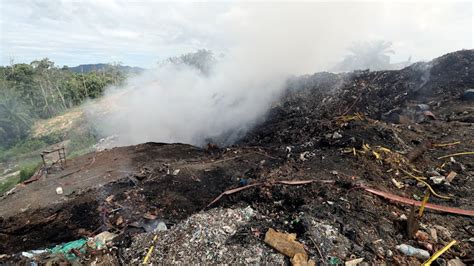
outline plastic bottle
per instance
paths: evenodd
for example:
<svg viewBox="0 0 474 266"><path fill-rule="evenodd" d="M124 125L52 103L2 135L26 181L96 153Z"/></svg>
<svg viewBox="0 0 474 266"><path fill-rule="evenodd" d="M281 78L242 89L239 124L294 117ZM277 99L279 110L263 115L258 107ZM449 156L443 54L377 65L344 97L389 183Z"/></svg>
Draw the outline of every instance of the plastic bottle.
<svg viewBox="0 0 474 266"><path fill-rule="evenodd" d="M413 256L420 259L428 259L430 256L429 252L425 250L417 248L414 247L409 245L403 244L395 246L397 249L404 254L409 256Z"/></svg>

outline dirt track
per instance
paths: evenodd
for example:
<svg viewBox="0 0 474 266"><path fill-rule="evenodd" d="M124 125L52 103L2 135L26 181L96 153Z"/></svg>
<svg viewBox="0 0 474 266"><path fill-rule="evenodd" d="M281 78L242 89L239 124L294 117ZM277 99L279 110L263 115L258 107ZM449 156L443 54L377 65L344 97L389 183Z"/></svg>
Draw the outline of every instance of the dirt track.
<svg viewBox="0 0 474 266"><path fill-rule="evenodd" d="M371 262L420 263L417 259L408 257L396 251L395 246L403 242L422 248L428 242L435 251L454 238L460 242L442 256L446 259L457 257L469 261L474 257L472 240L474 229L473 218L428 210L421 219L422 231L443 226L449 234L441 234L438 240L418 241L407 237L401 215L409 216L410 206L394 203L364 191L361 184L413 199L423 198L426 190L404 171L425 177L437 194L451 197L447 200L431 195L429 203L474 210L472 183L474 175L474 155L438 158L448 154L474 150L474 103L459 99L465 90L474 87L474 50L446 55L429 63L417 64L400 71L361 72L345 74L321 73L289 81L288 93L270 111L266 120L233 147L200 149L189 145L148 143L136 146L118 148L73 159L67 169L24 187L17 188L16 193L1 200L0 213L0 253L10 253L52 245L107 230L123 234L117 255L124 264L142 257L152 238L152 234L140 235L150 216L165 220L168 226L174 226L205 207L224 190L259 182L265 183L222 198L210 207L229 209L251 207L258 215L238 226L237 231L224 245L245 247L260 245L268 228L297 233L298 239L307 246L311 257L324 263L330 255L346 261L350 257L362 257ZM167 257L168 247L158 247L151 262L210 262L202 254L215 251L210 248L181 258ZM453 170L458 175L448 184L435 184L428 178L436 174L445 177ZM186 239L176 239L164 232L160 236L168 239L176 250L189 244ZM279 180L311 180L316 181L307 185L291 185L275 184ZM427 140L431 145L409 163L407 158ZM220 262L245 262L237 259L239 254L232 254L227 257L218 257ZM55 195L55 188L59 184L68 196ZM332 228L330 238L320 228ZM392 179L402 184L404 188L397 188ZM83 169L64 178L60 176ZM122 249L132 245L132 249L126 252ZM452 145L438 145L459 142Z"/></svg>

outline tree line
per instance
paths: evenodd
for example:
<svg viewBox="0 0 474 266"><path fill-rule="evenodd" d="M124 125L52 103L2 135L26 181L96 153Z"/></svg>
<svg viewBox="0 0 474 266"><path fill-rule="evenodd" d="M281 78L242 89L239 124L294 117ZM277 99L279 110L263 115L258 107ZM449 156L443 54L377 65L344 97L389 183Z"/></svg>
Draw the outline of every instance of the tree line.
<svg viewBox="0 0 474 266"><path fill-rule="evenodd" d="M101 96L106 86L121 84L125 79L126 73L120 70L119 65L111 65L99 71L80 73L70 71L67 66L59 67L47 58L40 60L36 60L28 64L14 64L7 66L0 66L0 148L8 148L14 145L26 137L35 120L51 118L75 106L79 105L87 99L92 99Z"/></svg>

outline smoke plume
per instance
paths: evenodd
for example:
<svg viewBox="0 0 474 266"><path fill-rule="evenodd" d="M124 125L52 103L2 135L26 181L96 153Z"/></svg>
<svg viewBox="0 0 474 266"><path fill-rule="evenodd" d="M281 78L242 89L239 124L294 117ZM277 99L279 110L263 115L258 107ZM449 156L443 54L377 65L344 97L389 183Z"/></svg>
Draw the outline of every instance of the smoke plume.
<svg viewBox="0 0 474 266"><path fill-rule="evenodd" d="M116 145L135 144L148 141L189 143L196 145L202 145L211 140L229 144L244 134L258 121L264 117L267 110L283 91L286 78L290 75L315 72L326 69L341 59L346 48L356 41L386 38L376 33L394 31L391 36L396 36L394 25L408 28L414 20L407 20L406 13L413 13L413 18L418 17L416 13L428 8L427 4L414 5L408 10L403 6L389 6L379 3L278 3L242 4L232 8L215 18L215 38L227 45L224 50L214 51L226 55L213 63L207 74L190 66L171 64L161 65L127 81L124 87L116 88L109 88L101 100L87 106L89 117L100 133L105 136L117 135ZM384 31L379 30L385 23L389 23ZM208 47L205 40L201 40L204 48Z"/></svg>

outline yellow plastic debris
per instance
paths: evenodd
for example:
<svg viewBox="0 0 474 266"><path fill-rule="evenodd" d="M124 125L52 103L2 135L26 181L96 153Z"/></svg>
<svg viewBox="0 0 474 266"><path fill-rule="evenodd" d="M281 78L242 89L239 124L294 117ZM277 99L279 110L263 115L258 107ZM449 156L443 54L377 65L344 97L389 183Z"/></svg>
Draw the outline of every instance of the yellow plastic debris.
<svg viewBox="0 0 474 266"><path fill-rule="evenodd" d="M463 152L451 154L442 156L437 158L437 159L441 159L451 157L457 156L468 155L474 155L474 151L470 151L466 152Z"/></svg>
<svg viewBox="0 0 474 266"><path fill-rule="evenodd" d="M430 266L432 262L436 260L436 259L450 248L457 242L456 240L452 240L451 242L441 249L439 250L434 254L426 261L421 265L425 266Z"/></svg>
<svg viewBox="0 0 474 266"><path fill-rule="evenodd" d="M155 235L153 239L152 244L148 250L146 256L144 257L143 264L147 264L150 257L154 249L155 243L157 239L157 235Z"/></svg>
<svg viewBox="0 0 474 266"><path fill-rule="evenodd" d="M431 192L427 191L424 197L421 205L419 211L419 217L422 217L427 201L428 202L430 195L430 193Z"/></svg>
<svg viewBox="0 0 474 266"><path fill-rule="evenodd" d="M433 147L444 147L456 145L462 143L459 141L455 141L457 142L446 143L432 144Z"/></svg>
<svg viewBox="0 0 474 266"><path fill-rule="evenodd" d="M378 153L374 151L372 151L373 155L375 156L377 160L380 160L381 159L381 155Z"/></svg>
<svg viewBox="0 0 474 266"><path fill-rule="evenodd" d="M380 147L379 149L384 152L388 153L392 153L393 152L389 149L384 147Z"/></svg>
<svg viewBox="0 0 474 266"><path fill-rule="evenodd" d="M449 199L452 197L440 195L436 193L432 187L426 182L419 177L417 177L410 173L402 169L403 172L411 177L415 179L419 182L425 185L429 189L431 193L437 197L444 199ZM422 177L425 179L427 178Z"/></svg>

